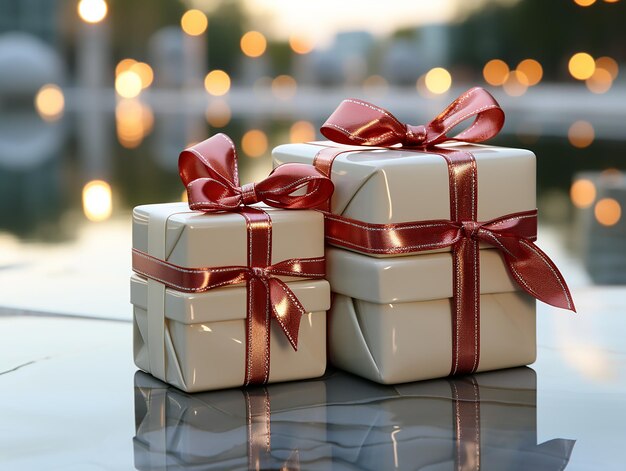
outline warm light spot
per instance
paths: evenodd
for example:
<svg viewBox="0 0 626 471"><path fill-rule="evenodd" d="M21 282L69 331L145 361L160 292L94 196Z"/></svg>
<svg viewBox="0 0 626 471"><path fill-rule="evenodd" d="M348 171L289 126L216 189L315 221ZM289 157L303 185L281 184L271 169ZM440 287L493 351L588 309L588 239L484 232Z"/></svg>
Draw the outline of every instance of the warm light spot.
<svg viewBox="0 0 626 471"><path fill-rule="evenodd" d="M85 215L89 220L97 222L106 220L111 216L112 210L112 193L110 185L106 182L101 180L94 180L89 182L84 186L82 194L83 207L83 211Z"/></svg>
<svg viewBox="0 0 626 471"><path fill-rule="evenodd" d="M183 31L187 34L191 36L197 36L202 34L206 31L208 24L208 20L206 16L202 11L196 9L192 9L185 12L181 18L181 27Z"/></svg>
<svg viewBox="0 0 626 471"><path fill-rule="evenodd" d="M491 85L495 86L499 86L503 84L506 80L509 74L509 68L507 64L503 61L499 59L493 59L486 63L483 69L483 76L486 82Z"/></svg>
<svg viewBox="0 0 626 471"><path fill-rule="evenodd" d="M130 70L133 65L137 63L138 62L134 59L130 58L127 58L123 59L116 65L115 74L117 76L121 73L125 71Z"/></svg>
<svg viewBox="0 0 626 471"><path fill-rule="evenodd" d="M584 52L580 52L573 55L570 59L568 64L568 68L571 75L576 79L581 80L585 80L592 76L595 70L596 65L594 60L592 56Z"/></svg>
<svg viewBox="0 0 626 471"><path fill-rule="evenodd" d="M593 4L597 0L574 0L574 4L575 3L580 6L585 7L587 7Z"/></svg>
<svg viewBox="0 0 626 471"><path fill-rule="evenodd" d="M273 94L278 98L284 100L292 99L295 95L297 90L297 84L296 80L292 77L288 75L278 75L272 82L271 86Z"/></svg>
<svg viewBox="0 0 626 471"><path fill-rule="evenodd" d="M121 97L128 98L133 98L138 96L142 89L142 82L140 76L136 72L129 70L122 72L116 77L115 84L115 90Z"/></svg>
<svg viewBox="0 0 626 471"><path fill-rule="evenodd" d="M597 94L601 94L607 92L611 88L612 84L612 79L611 75L606 69L596 68L595 72L590 78L585 81L587 88L592 92Z"/></svg>
<svg viewBox="0 0 626 471"><path fill-rule="evenodd" d="M586 208L592 205L596 197L596 189L594 184L591 180L585 179L579 179L573 183L570 189L570 195L573 205L579 208Z"/></svg>
<svg viewBox="0 0 626 471"><path fill-rule="evenodd" d="M316 137L315 129L312 123L308 121L296 121L290 128L290 142L295 143L314 141Z"/></svg>
<svg viewBox="0 0 626 471"><path fill-rule="evenodd" d="M613 58L606 56L598 58L595 62L596 66L596 70L599 69L603 69L610 73L612 80L616 79L619 73L619 67L617 62Z"/></svg>
<svg viewBox="0 0 626 471"><path fill-rule="evenodd" d="M141 62L137 62L134 64L132 64L129 70L136 73L140 78L142 86L142 90L148 87L152 84L154 78L154 74L152 68L147 63Z"/></svg>
<svg viewBox="0 0 626 471"><path fill-rule="evenodd" d="M265 51L267 46L267 42L263 34L259 32L255 31L249 31L243 35L240 42L240 46L242 51L246 56L253 57L258 57L262 55Z"/></svg>
<svg viewBox="0 0 626 471"><path fill-rule="evenodd" d="M533 86L539 83L543 76L543 69L540 63L533 59L526 59L521 61L518 65L516 69L521 75L517 77L526 85L529 86Z"/></svg>
<svg viewBox="0 0 626 471"><path fill-rule="evenodd" d="M229 90L231 85L231 81L229 75L222 70L217 69L208 73L205 78L204 83L205 88L208 93L215 96L221 96L226 94Z"/></svg>
<svg viewBox="0 0 626 471"><path fill-rule="evenodd" d="M223 100L217 99L219 100L213 100L208 104L205 115L207 121L209 125L216 128L220 128L226 126L230 122L231 118L231 110L227 102Z"/></svg>
<svg viewBox="0 0 626 471"><path fill-rule="evenodd" d="M578 148L584 148L589 146L593 141L595 137L594 127L587 121L580 120L573 123L570 127L568 131L568 138L571 145Z"/></svg>
<svg viewBox="0 0 626 471"><path fill-rule="evenodd" d="M521 96L527 91L528 87L525 82L527 80L526 76L516 70L514 70L509 73L507 78L503 85L503 90L509 95L515 97Z"/></svg>
<svg viewBox="0 0 626 471"><path fill-rule="evenodd" d="M621 206L617 200L610 198L602 198L596 204L594 210L595 217L600 224L606 226L613 226L621 219Z"/></svg>
<svg viewBox="0 0 626 471"><path fill-rule="evenodd" d="M188 202L188 195L186 190L183 190L182 194L181 195L181 202Z"/></svg>
<svg viewBox="0 0 626 471"><path fill-rule="evenodd" d="M154 124L154 116L150 107L136 99L123 99L117 103L115 111L117 137L122 146L128 148L136 148L141 144L145 136L151 132Z"/></svg>
<svg viewBox="0 0 626 471"><path fill-rule="evenodd" d="M442 94L446 92L450 89L452 82L452 78L449 72L445 68L437 67L432 69L427 72L424 78L424 82L426 87L428 91L434 94Z"/></svg>
<svg viewBox="0 0 626 471"><path fill-rule="evenodd" d="M57 85L51 84L47 84L40 88L35 97L35 107L40 116L47 121L54 121L60 118L63 114L65 102L63 92Z"/></svg>
<svg viewBox="0 0 626 471"><path fill-rule="evenodd" d="M604 170L600 174L603 179L610 180L617 182L622 180L623 179L623 175L621 171L619 169L615 168L608 168Z"/></svg>
<svg viewBox="0 0 626 471"><path fill-rule="evenodd" d="M97 23L101 21L106 17L108 9L107 4L104 0L80 0L77 7L78 13L81 19L86 22L91 24Z"/></svg>
<svg viewBox="0 0 626 471"><path fill-rule="evenodd" d="M254 129L248 131L243 135L241 143L242 150L250 157L260 157L267 151L268 145L267 135L261 130Z"/></svg>
<svg viewBox="0 0 626 471"><path fill-rule="evenodd" d="M301 54L306 54L310 53L313 49L314 45L313 41L305 37L297 35L291 35L289 38L289 44L294 53Z"/></svg>
<svg viewBox="0 0 626 471"><path fill-rule="evenodd" d="M387 80L383 77L379 75L372 75L363 80L363 89L365 93L371 96L375 96L379 97L384 95L387 93L389 86Z"/></svg>
<svg viewBox="0 0 626 471"><path fill-rule="evenodd" d="M619 2L619 0L604 0L605 3L615 3Z"/></svg>

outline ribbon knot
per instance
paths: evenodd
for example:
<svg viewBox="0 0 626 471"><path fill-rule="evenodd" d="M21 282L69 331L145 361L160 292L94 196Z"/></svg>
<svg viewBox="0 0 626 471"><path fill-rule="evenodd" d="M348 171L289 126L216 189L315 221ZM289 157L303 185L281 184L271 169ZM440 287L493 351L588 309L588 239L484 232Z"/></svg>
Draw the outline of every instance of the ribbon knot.
<svg viewBox="0 0 626 471"><path fill-rule="evenodd" d="M261 279L265 279L268 277L266 268L260 267L251 267L250 269L252 276Z"/></svg>
<svg viewBox="0 0 626 471"><path fill-rule="evenodd" d="M220 133L183 151L179 157L179 174L186 187L190 209L207 212L226 211L234 211L241 207L261 202L277 208L298 209L315 208L329 199L333 192L334 186L330 179L311 165L296 163L289 163L276 167L267 178L257 183L251 183L240 186L238 172L236 151L232 140L224 134Z"/></svg>
<svg viewBox="0 0 626 471"><path fill-rule="evenodd" d="M475 221L461 221L461 227L462 235L466 238L473 240L479 240L479 230L481 229L481 225Z"/></svg>
<svg viewBox="0 0 626 471"><path fill-rule="evenodd" d="M404 141L403 141L402 145L408 147L419 147L423 146L426 140L427 136L427 131L425 126L423 125L414 126L406 123L406 136Z"/></svg>

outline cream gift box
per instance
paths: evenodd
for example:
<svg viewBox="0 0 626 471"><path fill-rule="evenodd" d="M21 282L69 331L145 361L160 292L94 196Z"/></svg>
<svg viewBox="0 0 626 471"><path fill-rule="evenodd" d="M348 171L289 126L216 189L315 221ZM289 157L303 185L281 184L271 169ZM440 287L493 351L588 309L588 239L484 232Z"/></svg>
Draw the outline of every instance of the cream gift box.
<svg viewBox="0 0 626 471"><path fill-rule="evenodd" d="M133 275L131 282L131 300L134 306L134 359L139 368L183 390L190 392L239 386L243 385L246 348L245 322L246 312L246 288L244 284L217 288L201 293L184 293L168 287L156 280ZM247 265L247 221L238 213L204 213L189 210L185 203L138 206L133 213L133 248L156 258L180 267L210 267L243 266ZM321 376L326 368L326 311L329 306L329 284L323 280L288 281L295 278L284 278L307 312L300 322L298 350L294 351L282 332L272 321L270 344L270 382L293 380ZM272 263L290 259L316 258L324 256L323 235L323 217L319 212L307 210L291 211L262 207L270 215L272 224Z"/></svg>
<svg viewBox="0 0 626 471"><path fill-rule="evenodd" d="M327 469L331 450L326 438L326 389L324 380L311 380L251 388L189 394L180 391L141 372L135 374L135 416L136 434L133 440L135 465L138 470L171 470L278 469L292 470Z"/></svg>
<svg viewBox="0 0 626 471"><path fill-rule="evenodd" d="M566 467L575 441L558 438L538 444L536 404L536 374L531 368L511 369L442 380L435 380L391 386L382 386L339 372L330 376L326 382L328 429L328 439L333 445L333 461L347 464L343 469L380 470L394 469L473 470L485 469L504 470L518 469L547 470L561 470Z"/></svg>

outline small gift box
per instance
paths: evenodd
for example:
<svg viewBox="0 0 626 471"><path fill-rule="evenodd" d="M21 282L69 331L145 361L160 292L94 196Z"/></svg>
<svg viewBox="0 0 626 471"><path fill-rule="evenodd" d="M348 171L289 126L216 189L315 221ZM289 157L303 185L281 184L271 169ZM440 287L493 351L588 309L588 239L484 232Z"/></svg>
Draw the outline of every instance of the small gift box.
<svg viewBox="0 0 626 471"><path fill-rule="evenodd" d="M323 215L313 210L291 211L282 208L303 208L319 204L332 193L332 183L309 165L290 165L275 171L264 181L239 187L234 146L225 135L219 134L182 152L179 162L181 176L187 187L190 204L178 203L138 206L133 213L133 275L131 279L131 301L134 306L134 359L138 367L160 379L188 392L322 376L326 367L326 313L330 300L329 284L325 279ZM276 207L259 206L259 200Z"/></svg>
<svg viewBox="0 0 626 471"><path fill-rule="evenodd" d="M381 383L397 383L529 364L535 360L535 311L533 297L559 307L575 310L566 283L551 260L536 246L535 156L531 151L476 144L496 135L504 123L504 113L491 95L477 87L464 93L427 126L404 125L386 110L359 100L345 100L322 127L322 133L333 141L283 145L273 150L275 165L291 162L311 163L335 182L333 200L318 207L325 212L326 243L334 247L327 251L331 290L339 295L334 298L330 317L329 340L331 361L342 368ZM451 139L446 133L471 117L475 120L467 129Z"/></svg>
<svg viewBox="0 0 626 471"><path fill-rule="evenodd" d="M326 436L325 382L321 380L313 380L245 389L235 389L189 395L140 372L135 374L135 414L136 434L133 440L135 465L138 470L169 470L280 469L292 471L303 469L326 469L331 452Z"/></svg>
<svg viewBox="0 0 626 471"><path fill-rule="evenodd" d="M515 469L550 470L563 470L568 464L575 441L558 438L537 444L536 379L534 371L526 367L454 378L435 380L391 386L377 385L339 372L326 380L328 441L337 445L333 449L334 462L345 463L345 469L376 470L400 469L511 470Z"/></svg>

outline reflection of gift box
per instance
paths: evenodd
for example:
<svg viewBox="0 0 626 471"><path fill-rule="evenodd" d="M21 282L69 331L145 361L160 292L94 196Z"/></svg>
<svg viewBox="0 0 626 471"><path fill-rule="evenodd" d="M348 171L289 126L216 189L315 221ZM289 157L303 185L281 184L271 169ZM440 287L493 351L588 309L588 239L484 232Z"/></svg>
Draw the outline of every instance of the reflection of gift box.
<svg viewBox="0 0 626 471"><path fill-rule="evenodd" d="M134 305L134 326L135 362L138 367L169 383L187 391L198 391L244 385L248 342L246 338L246 315L248 299L245 282L216 288L203 292L185 292L167 287L156 279L133 275L131 282L131 300ZM246 267L248 254L247 221L240 213L221 213L205 214L189 210L185 203L140 206L134 209L133 230L133 248L156 265L164 261L182 271L183 279L190 267L216 267L217 272L235 267ZM326 364L326 312L329 302L329 289L327 281L290 277L278 272L276 278L285 281L292 292L289 296L296 296L306 312L300 322L297 352L293 349L287 337L275 321L271 321L269 345L269 382L317 377L323 374ZM263 207L271 219L271 265L278 266L282 261L297 259L318 259L323 256L323 228L322 215L314 211L287 211Z"/></svg>
<svg viewBox="0 0 626 471"><path fill-rule="evenodd" d="M331 454L326 438L325 383L320 379L244 389L235 389L205 393L186 394L138 371L135 376L135 412L136 434L134 439L135 467L140 470L211 469L283 469L288 470L311 469L327 469L323 465Z"/></svg>
<svg viewBox="0 0 626 471"><path fill-rule="evenodd" d="M563 470L567 464L574 444L572 440L556 439L537 445L536 402L536 379L534 371L528 368L513 369L454 378L390 386L376 385L346 374L338 373L327 379L328 440L337 445L333 450L333 461L346 463L345 469L381 470L385 469L486 470Z"/></svg>

